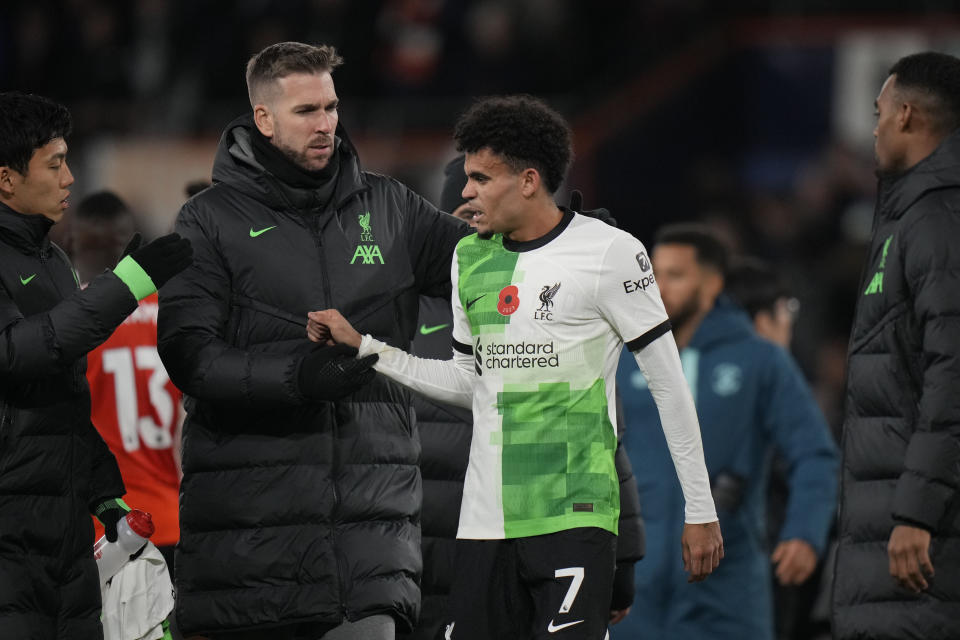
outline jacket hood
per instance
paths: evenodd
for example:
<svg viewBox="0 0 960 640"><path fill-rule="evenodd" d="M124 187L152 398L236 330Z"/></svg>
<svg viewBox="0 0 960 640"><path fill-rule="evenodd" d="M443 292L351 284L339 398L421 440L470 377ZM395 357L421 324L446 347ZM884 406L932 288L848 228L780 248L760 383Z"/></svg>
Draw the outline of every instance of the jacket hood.
<svg viewBox="0 0 960 640"><path fill-rule="evenodd" d="M753 330L747 313L729 299L726 295L722 294L717 300L714 307L705 317L692 338L689 346L702 351L713 348L721 344L740 341L753 336Z"/></svg>
<svg viewBox="0 0 960 640"><path fill-rule="evenodd" d="M881 179L879 186L880 193L878 210L882 218L895 218L900 216L914 203L927 193L938 189L960 187L960 129L945 138L933 152L913 167L902 174L891 178Z"/></svg>
<svg viewBox="0 0 960 640"><path fill-rule="evenodd" d="M237 118L226 127L221 137L214 162L212 175L214 183L224 183L262 202L270 208L278 210L302 210L314 208L323 204L316 190L287 185L266 170L254 155L251 137L254 125L252 114L246 114ZM362 176L358 155L342 125L338 124L336 135L337 152L340 156L340 168L333 197L335 208L339 207L357 193L368 188Z"/></svg>

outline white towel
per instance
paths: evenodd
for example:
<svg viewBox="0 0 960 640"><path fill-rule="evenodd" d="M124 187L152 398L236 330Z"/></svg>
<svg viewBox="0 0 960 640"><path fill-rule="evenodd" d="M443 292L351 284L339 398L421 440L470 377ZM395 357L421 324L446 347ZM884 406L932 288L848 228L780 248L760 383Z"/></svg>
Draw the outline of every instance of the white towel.
<svg viewBox="0 0 960 640"><path fill-rule="evenodd" d="M142 554L134 560L127 562L120 570L102 589L102 619L105 640L157 640L164 636L162 624L174 607L173 588L165 562L159 551L152 543L148 542Z"/></svg>

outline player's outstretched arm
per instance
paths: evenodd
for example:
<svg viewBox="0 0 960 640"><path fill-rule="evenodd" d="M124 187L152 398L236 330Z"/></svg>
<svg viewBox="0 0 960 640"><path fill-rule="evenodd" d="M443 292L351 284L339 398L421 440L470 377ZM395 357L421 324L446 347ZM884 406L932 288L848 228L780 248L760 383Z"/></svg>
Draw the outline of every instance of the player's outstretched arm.
<svg viewBox="0 0 960 640"><path fill-rule="evenodd" d="M419 358L375 339L368 335L361 336L336 309L313 311L308 314L307 335L311 341L350 345L359 349L358 357L379 356L374 368L391 379L431 399L471 409L475 378L472 355L455 352L453 360L439 360Z"/></svg>

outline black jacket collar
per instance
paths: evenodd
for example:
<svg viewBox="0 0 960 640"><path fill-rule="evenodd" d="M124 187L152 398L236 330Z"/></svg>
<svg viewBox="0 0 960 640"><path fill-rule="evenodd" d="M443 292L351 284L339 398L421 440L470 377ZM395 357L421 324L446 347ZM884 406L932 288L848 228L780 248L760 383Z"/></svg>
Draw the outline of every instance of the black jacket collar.
<svg viewBox="0 0 960 640"><path fill-rule="evenodd" d="M0 203L0 240L25 252L31 252L37 250L44 250L49 247L50 241L47 235L54 222L45 216L40 214L28 215L19 213L4 204Z"/></svg>
<svg viewBox="0 0 960 640"><path fill-rule="evenodd" d="M249 195L276 210L291 210L304 211L318 208L321 204L326 208L337 209L357 193L369 188L364 180L356 150L350 142L342 125L338 125L337 132L339 163L336 186L332 198L324 198L317 190L286 185L266 170L254 155L251 139L251 129L255 126L250 113L236 119L227 126L221 138L214 163L213 174L214 182L223 182ZM329 208L324 200L333 200Z"/></svg>
<svg viewBox="0 0 960 640"><path fill-rule="evenodd" d="M947 136L933 152L910 169L898 175L881 178L879 182L878 212L881 219L897 219L918 200L927 193L939 189L960 187L960 129Z"/></svg>

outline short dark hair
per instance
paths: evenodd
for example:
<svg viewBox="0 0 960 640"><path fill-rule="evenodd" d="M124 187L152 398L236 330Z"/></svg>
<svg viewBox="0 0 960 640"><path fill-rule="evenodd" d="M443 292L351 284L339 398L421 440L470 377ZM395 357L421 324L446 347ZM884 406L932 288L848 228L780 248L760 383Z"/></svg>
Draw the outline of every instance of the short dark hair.
<svg viewBox="0 0 960 640"><path fill-rule="evenodd" d="M71 131L72 123L69 111L62 105L42 96L17 92L0 92L0 166L7 166L23 175L27 174L30 161L36 151L55 139L66 137Z"/></svg>
<svg viewBox="0 0 960 640"><path fill-rule="evenodd" d="M926 102L926 107L931 116L931 124L938 133L949 133L960 127L960 59L947 54L935 52L924 52L906 56L897 61L890 69L889 74L896 75L895 89L913 93Z"/></svg>
<svg viewBox="0 0 960 640"><path fill-rule="evenodd" d="M514 95L484 98L473 104L458 120L454 133L458 151L472 153L488 148L500 157L515 173L531 167L540 173L549 193L556 193L564 179L573 155L570 127L563 117L540 100L529 95Z"/></svg>
<svg viewBox="0 0 960 640"><path fill-rule="evenodd" d="M118 195L111 191L105 190L90 194L81 200L77 206L74 215L77 220L94 221L112 221L127 215L133 214L127 205Z"/></svg>
<svg viewBox="0 0 960 640"><path fill-rule="evenodd" d="M279 79L295 73L315 74L325 72L331 72L343 63L343 59L332 45L312 45L296 42L281 42L268 46L250 58L246 67L246 80L251 107L259 102L267 85Z"/></svg>
<svg viewBox="0 0 960 640"><path fill-rule="evenodd" d="M711 266L718 270L722 275L726 276L729 262L729 251L725 245L711 228L703 224L691 223L682 223L662 226L654 236L654 245L669 244L678 244L691 246L695 249L697 261L701 264Z"/></svg>
<svg viewBox="0 0 960 640"><path fill-rule="evenodd" d="M740 257L731 261L725 281L725 291L732 299L745 309L753 319L761 310L774 314L777 300L791 298L791 293L781 275L769 263L754 257Z"/></svg>

